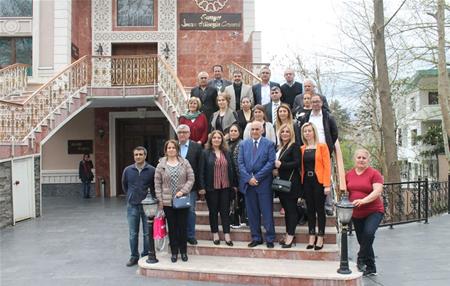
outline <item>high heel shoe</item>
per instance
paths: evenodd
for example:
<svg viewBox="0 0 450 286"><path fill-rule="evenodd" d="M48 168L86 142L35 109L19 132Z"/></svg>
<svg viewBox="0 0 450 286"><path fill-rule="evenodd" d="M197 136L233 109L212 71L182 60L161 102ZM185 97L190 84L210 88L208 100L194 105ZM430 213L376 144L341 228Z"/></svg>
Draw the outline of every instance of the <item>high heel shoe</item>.
<svg viewBox="0 0 450 286"><path fill-rule="evenodd" d="M226 245L231 246L233 246L234 245L232 241L231 240L229 241L225 241Z"/></svg>
<svg viewBox="0 0 450 286"><path fill-rule="evenodd" d="M322 238L322 244L323 245L319 246L316 244L315 243L314 250L316 250L317 251L322 249L324 245L324 242ZM317 244L317 239L316 242Z"/></svg>
<svg viewBox="0 0 450 286"><path fill-rule="evenodd" d="M216 245L220 245L220 240L213 240L213 243Z"/></svg>
<svg viewBox="0 0 450 286"><path fill-rule="evenodd" d="M295 246L296 244L295 239L296 241L295 235L289 244L286 243L286 242L280 247L285 248L291 248L293 244Z"/></svg>
<svg viewBox="0 0 450 286"><path fill-rule="evenodd" d="M306 249L314 249L317 241L317 237L316 237L313 245L309 244L306 246Z"/></svg>

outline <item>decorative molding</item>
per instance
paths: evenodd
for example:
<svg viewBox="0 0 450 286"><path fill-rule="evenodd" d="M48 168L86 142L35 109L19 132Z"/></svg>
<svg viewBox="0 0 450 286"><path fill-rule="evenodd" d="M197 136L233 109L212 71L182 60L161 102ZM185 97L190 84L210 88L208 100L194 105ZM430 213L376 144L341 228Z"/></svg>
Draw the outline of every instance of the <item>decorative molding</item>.
<svg viewBox="0 0 450 286"><path fill-rule="evenodd" d="M199 8L206 12L217 12L224 8L228 0L194 0L194 1Z"/></svg>
<svg viewBox="0 0 450 286"><path fill-rule="evenodd" d="M111 47L112 43L148 42L154 42L158 43L158 54L164 56L163 50L165 46L165 42L169 44L170 50L168 61L176 71L177 65L177 6L177 0L157 0L157 9L158 31L113 31L112 7L115 0L93 0L92 7L92 41L92 54L96 55L96 48L100 43L103 48L103 56L110 56L112 52Z"/></svg>
<svg viewBox="0 0 450 286"><path fill-rule="evenodd" d="M41 170L42 182L42 184L66 184L81 183L81 182L78 176L78 170L76 169L64 169L60 170ZM95 183L95 169L93 169L94 177L93 183Z"/></svg>
<svg viewBox="0 0 450 286"><path fill-rule="evenodd" d="M30 17L21 17L17 18L1 18L0 21L0 36L31 36L32 34L32 18Z"/></svg>

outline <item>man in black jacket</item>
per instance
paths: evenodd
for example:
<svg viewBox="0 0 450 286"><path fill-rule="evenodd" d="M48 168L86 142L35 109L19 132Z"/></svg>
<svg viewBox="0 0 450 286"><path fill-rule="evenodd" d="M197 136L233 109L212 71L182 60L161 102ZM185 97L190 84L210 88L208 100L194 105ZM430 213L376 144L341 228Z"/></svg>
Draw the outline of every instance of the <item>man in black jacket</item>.
<svg viewBox="0 0 450 286"><path fill-rule="evenodd" d="M85 154L83 155L83 159L79 164L79 177L82 182L83 186L83 197L86 199L90 198L90 189L91 183L94 177L92 170L93 168L93 164L91 160L90 161L90 156L89 154Z"/></svg>
<svg viewBox="0 0 450 286"><path fill-rule="evenodd" d="M252 86L252 90L253 94L254 97L253 102L254 105L259 104L264 105L270 102L271 101L270 96L270 91L272 87L276 86L281 87L278 83L270 81L271 74L271 70L266 66L264 66L261 70L259 75L261 79L261 83L256 84Z"/></svg>
<svg viewBox="0 0 450 286"><path fill-rule="evenodd" d="M208 72L203 71L198 74L198 79L199 85L191 90L191 97L198 97L201 101L202 105L201 110L206 115L209 125L211 121L211 117L214 112L218 110L218 106L216 101L218 93L216 88L208 85Z"/></svg>
<svg viewBox="0 0 450 286"><path fill-rule="evenodd" d="M284 76L286 80L286 84L285 82L281 87L281 93L282 91L281 101L284 103L290 104L289 105L292 111L293 110L294 100L297 95L302 94L303 90L303 86L300 82L294 81L295 75L295 73L293 69L289 68L285 70Z"/></svg>
<svg viewBox="0 0 450 286"><path fill-rule="evenodd" d="M198 243L195 237L195 229L196 215L195 213L196 203L198 195L198 191L204 188L200 179L200 173L203 168L203 150L201 145L193 141L189 140L190 134L190 127L184 124L182 124L177 127L177 134L178 140L180 147L180 155L184 158L188 160L192 168L195 175L195 182L193 187L190 193L191 205L188 215L187 226L187 242L192 245L196 245Z"/></svg>

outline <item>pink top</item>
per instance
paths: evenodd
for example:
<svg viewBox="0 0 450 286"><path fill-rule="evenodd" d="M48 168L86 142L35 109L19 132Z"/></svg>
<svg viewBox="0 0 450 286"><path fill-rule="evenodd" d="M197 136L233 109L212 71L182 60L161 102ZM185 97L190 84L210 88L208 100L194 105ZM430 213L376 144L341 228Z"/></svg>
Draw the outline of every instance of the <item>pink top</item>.
<svg viewBox="0 0 450 286"><path fill-rule="evenodd" d="M357 199L362 199L369 195L373 190L373 183L379 183L383 185L384 181L379 171L370 167L368 167L362 174L358 175L354 169L350 170L346 175L346 181L347 187L349 194L349 200L353 201ZM384 206L381 197L369 203L353 209L353 218L364 218L373 213L377 212L384 213Z"/></svg>

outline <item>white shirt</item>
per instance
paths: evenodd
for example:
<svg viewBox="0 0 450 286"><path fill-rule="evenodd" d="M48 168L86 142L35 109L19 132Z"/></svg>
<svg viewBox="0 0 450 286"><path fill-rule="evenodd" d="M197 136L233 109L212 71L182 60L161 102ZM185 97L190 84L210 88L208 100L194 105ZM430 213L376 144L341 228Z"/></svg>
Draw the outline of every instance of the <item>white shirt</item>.
<svg viewBox="0 0 450 286"><path fill-rule="evenodd" d="M271 101L270 94L270 83L266 84L261 83L261 105L263 105L267 104Z"/></svg>
<svg viewBox="0 0 450 286"><path fill-rule="evenodd" d="M320 143L326 143L324 128L323 123L323 118L322 111L317 115L314 114L314 111L311 111L311 116L310 114L309 122L313 123L315 126L318 132L319 140Z"/></svg>

